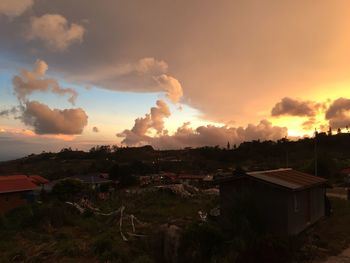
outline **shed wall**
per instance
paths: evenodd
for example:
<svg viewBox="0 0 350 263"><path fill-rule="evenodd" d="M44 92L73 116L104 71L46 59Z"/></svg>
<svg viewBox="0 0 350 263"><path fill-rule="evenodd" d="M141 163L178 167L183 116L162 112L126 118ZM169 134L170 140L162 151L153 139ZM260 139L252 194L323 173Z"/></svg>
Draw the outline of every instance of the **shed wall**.
<svg viewBox="0 0 350 263"><path fill-rule="evenodd" d="M294 235L299 233L306 229L309 226L313 224L323 217L325 216L325 186L316 186L318 187L311 188L296 192L290 194L288 200L288 231L290 235Z"/></svg>
<svg viewBox="0 0 350 263"><path fill-rule="evenodd" d="M288 193L273 185L246 179L228 182L220 185L221 213L223 222L228 228L232 222L232 214L234 217L234 204L236 196L241 196L250 197L256 205L257 212L260 219L266 228L266 230L276 234L280 234L284 235L288 234L288 222L287 218L288 214Z"/></svg>

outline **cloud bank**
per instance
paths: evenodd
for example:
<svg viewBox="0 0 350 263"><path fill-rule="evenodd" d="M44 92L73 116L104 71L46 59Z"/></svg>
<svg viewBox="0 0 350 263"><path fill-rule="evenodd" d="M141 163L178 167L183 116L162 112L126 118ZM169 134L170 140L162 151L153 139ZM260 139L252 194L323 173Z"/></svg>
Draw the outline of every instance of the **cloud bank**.
<svg viewBox="0 0 350 263"><path fill-rule="evenodd" d="M171 113L167 105L162 100L157 100L157 107L152 107L150 113L141 118L136 118L134 125L131 129L127 129L116 136L123 138L122 144L129 146L138 146L146 144L150 144L155 147L163 149L170 149L187 147L214 146L225 146L229 142L233 144L238 144L242 142L256 139L267 140L275 140L280 139L286 136L288 131L286 127L273 126L269 121L263 120L257 125L250 124L245 127L236 127L223 126L219 127L214 125L200 126L195 129L192 129L189 122L184 123L173 135L169 135L167 130L164 129L164 119L169 117ZM156 131L155 135L149 134L152 130Z"/></svg>
<svg viewBox="0 0 350 263"><path fill-rule="evenodd" d="M139 137L132 134L133 138L125 137L129 139L122 142L128 146L144 144L149 144L160 149L174 149L188 147L215 146L217 145L222 146L226 146L227 142L234 144L238 144L244 141L257 140L255 139L266 140L277 140L287 136L287 128L283 127L273 126L268 120L262 120L259 124L255 125L251 124L245 127L239 127L237 128L225 126L220 127L211 125L197 127L196 129L192 129L189 122L178 128L176 132L173 135L163 134L154 137L146 136ZM121 135L127 136L131 134L125 133Z"/></svg>

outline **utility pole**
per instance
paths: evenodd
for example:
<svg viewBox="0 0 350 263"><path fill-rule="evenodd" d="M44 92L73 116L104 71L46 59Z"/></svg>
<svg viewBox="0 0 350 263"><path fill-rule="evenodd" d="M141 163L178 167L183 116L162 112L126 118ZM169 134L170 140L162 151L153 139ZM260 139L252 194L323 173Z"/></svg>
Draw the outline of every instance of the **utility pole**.
<svg viewBox="0 0 350 263"><path fill-rule="evenodd" d="M318 173L317 168L318 167L317 162L317 130L315 129L314 145L314 150L315 166L315 175L316 177Z"/></svg>

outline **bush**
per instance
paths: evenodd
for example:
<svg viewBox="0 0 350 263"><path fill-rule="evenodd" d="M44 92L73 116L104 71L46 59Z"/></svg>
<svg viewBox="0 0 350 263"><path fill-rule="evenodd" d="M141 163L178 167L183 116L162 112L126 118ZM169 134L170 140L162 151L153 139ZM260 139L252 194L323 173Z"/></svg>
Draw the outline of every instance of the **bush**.
<svg viewBox="0 0 350 263"><path fill-rule="evenodd" d="M33 215L32 219L30 223L33 226L42 226L48 224L52 226L57 228L66 225L73 225L75 218L77 215L76 211L64 204L57 202L49 204L38 206L33 207Z"/></svg>
<svg viewBox="0 0 350 263"><path fill-rule="evenodd" d="M9 228L18 229L22 229L28 226L32 221L33 215L33 211L31 206L23 206L14 209L8 212L5 216L3 220L4 224Z"/></svg>
<svg viewBox="0 0 350 263"><path fill-rule="evenodd" d="M100 236L93 242L92 247L94 252L98 257L98 258L104 262L107 261L118 262L122 262L125 257L125 256L120 250L120 249L115 246L115 240L113 240L112 236L108 235L104 235Z"/></svg>
<svg viewBox="0 0 350 263"><path fill-rule="evenodd" d="M141 256L137 258L133 261L131 262L134 263L152 263L155 261L153 260L148 256L144 255L142 256Z"/></svg>
<svg viewBox="0 0 350 263"><path fill-rule="evenodd" d="M61 239L58 243L56 247L56 249L58 253L60 256L75 257L81 255L81 251L78 245L74 240L68 239Z"/></svg>
<svg viewBox="0 0 350 263"><path fill-rule="evenodd" d="M219 226L213 223L194 223L187 228L184 233L181 240L180 247L180 257L184 260L181 262L209 262L212 257L219 253L224 241L224 236Z"/></svg>
<svg viewBox="0 0 350 263"><path fill-rule="evenodd" d="M76 195L80 195L84 192L85 188L82 182L78 180L74 179L66 179L59 182L53 187L52 191L52 195L53 195L59 199L59 200L64 201L75 199L78 196Z"/></svg>

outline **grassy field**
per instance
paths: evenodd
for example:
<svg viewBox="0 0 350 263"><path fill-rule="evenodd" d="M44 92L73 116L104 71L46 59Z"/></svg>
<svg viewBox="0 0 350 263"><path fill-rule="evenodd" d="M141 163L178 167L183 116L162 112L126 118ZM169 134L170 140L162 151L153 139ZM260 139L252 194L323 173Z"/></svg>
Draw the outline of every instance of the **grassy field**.
<svg viewBox="0 0 350 263"><path fill-rule="evenodd" d="M63 202L50 198L43 203L17 209L0 218L0 262L129 262L146 263L155 262L154 243L159 226L166 223L171 223L185 229L185 245L193 252L201 253L196 259L188 262L250 262L256 262L251 255L259 255L260 262L304 262L324 259L328 256L338 254L350 244L350 202L339 199L332 199L334 214L322 220L298 237L286 239L280 239L266 235L258 236L252 232L233 235L223 234L216 223L199 224L198 210L207 211L218 205L218 197L199 194L189 198L183 198L167 192L150 192L132 193L125 191L121 191L112 199L104 201L97 201L93 204L100 209L102 213L109 213L125 205L125 214L136 216L143 224L135 224L137 233L144 237L129 237L128 232L132 233L132 226L129 218L124 219L122 230L128 241L123 240L119 230L119 214L107 216L98 215L88 212L81 214L73 207Z"/></svg>
<svg viewBox="0 0 350 263"><path fill-rule="evenodd" d="M331 201L333 210L333 214L321 221L305 233L307 241L305 242L310 254L317 259L323 259L328 256L335 255L339 254L343 249L347 248L350 244L350 203L349 201L336 198L332 198Z"/></svg>
<svg viewBox="0 0 350 263"><path fill-rule="evenodd" d="M130 238L126 232L132 232L131 220L125 219L123 223L123 233L128 237L129 241L123 241L119 229L119 216L104 216L87 213L81 214L73 207L58 201L50 201L43 204L39 204L18 209L0 218L0 262L109 262L153 262L152 245L152 236L161 224L171 222L184 226L189 223L198 220L198 210L206 211L217 205L217 199L213 197L198 195L190 199L184 199L169 193L151 192L136 194L128 194L124 192L119 194L114 200L102 201L95 204L104 213L109 213L124 205L126 214L132 214L142 221L143 225L136 224L136 233L147 236L142 238Z"/></svg>

